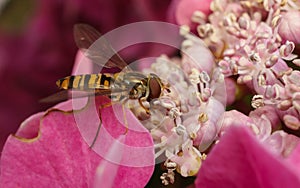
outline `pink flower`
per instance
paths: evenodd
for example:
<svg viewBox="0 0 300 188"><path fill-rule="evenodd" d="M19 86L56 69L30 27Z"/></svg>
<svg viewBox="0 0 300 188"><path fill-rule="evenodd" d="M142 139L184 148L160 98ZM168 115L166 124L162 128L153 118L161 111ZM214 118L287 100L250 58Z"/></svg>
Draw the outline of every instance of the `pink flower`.
<svg viewBox="0 0 300 188"><path fill-rule="evenodd" d="M107 104L109 100L100 96L96 100L96 106L89 104L83 110L66 112L53 108L44 113L38 113L25 120L16 135L9 136L2 153L1 162L1 168L0 187L66 187L99 187L99 182L106 187L141 187L145 186L152 174L154 166L154 157L153 142L149 133L132 115L127 109L126 112L126 117L129 123L127 133L125 126L117 119L112 107L103 108L98 116L91 116L93 110L98 109L102 103ZM96 136L97 129L99 125L99 116L103 117L99 134L95 143L91 148L89 147ZM65 103L60 104L60 108L72 108L72 100ZM122 106L114 106L115 110L122 109ZM85 122L80 122L82 118Z"/></svg>
<svg viewBox="0 0 300 188"><path fill-rule="evenodd" d="M228 187L242 187L246 188L250 187L265 188L270 187L274 188L287 187L296 188L300 186L299 163L299 144L294 151L284 158L280 156L273 155L265 145L261 145L255 138L250 131L242 127L232 127L224 136L208 155L199 172L195 183L196 187L206 188L207 187L211 188Z"/></svg>

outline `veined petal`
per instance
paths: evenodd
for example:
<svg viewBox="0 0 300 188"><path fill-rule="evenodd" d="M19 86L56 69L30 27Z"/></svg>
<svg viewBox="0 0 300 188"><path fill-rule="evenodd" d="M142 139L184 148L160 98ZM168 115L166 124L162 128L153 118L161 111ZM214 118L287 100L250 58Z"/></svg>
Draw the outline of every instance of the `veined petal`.
<svg viewBox="0 0 300 188"><path fill-rule="evenodd" d="M300 175L291 169L289 163L280 158L273 155L257 141L255 137L245 127L232 127L224 136L220 141L213 149L203 163L198 175L195 183L196 187L206 188L207 187L211 188L228 187L239 187L248 188L252 187L263 188L270 187L275 188L288 187L295 188L300 186Z"/></svg>
<svg viewBox="0 0 300 188"><path fill-rule="evenodd" d="M100 162L111 163L110 166L117 166L118 168L113 182L114 187L138 187L146 185L153 171L154 165L154 149L150 152L145 151L142 153L137 152L133 153L136 161L140 158L148 164L144 166L134 166L134 161L130 167L123 162L128 148L133 152L135 148L144 147L153 148L152 138L148 132L142 132L143 128L130 129L124 135L124 126L109 114L106 112L111 112L112 106L110 106L101 114L103 124L100 130L106 129L112 134L114 138L120 135L125 137L123 145L125 146L124 151L120 153L122 160L118 163L109 158L113 155L108 155L107 151L114 151L110 144L110 148L104 148L106 143L103 137L96 140L102 140L101 145L94 144L98 149L91 148L84 140L78 130L78 117L85 119L86 122L93 121L83 113L86 109L75 112L65 112L53 109L42 116L39 114L32 117L21 127L19 136L10 136L7 141L2 153L1 162L1 177L0 183L1 187L90 187L94 184L96 168ZM32 129L38 132L36 137L32 137L30 132L28 139L26 136L25 127L28 130ZM106 155L99 155L92 150L100 151L100 147L107 152ZM128 120L132 127L142 125L135 121ZM103 173L111 173L111 168L105 168ZM106 100L99 97L96 101L101 100ZM122 140L115 139L121 143ZM71 105L71 102L64 104ZM101 132L98 137L102 137ZM86 123L87 126L92 124ZM40 129L35 128L39 126ZM145 160L151 160L150 162Z"/></svg>

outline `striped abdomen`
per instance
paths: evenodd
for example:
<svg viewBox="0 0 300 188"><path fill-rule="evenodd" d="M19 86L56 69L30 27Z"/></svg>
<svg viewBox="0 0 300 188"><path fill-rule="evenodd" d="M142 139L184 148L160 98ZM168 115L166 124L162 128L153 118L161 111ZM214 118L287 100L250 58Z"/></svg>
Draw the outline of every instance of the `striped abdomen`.
<svg viewBox="0 0 300 188"><path fill-rule="evenodd" d="M57 86L61 89L75 89L79 90L98 89L111 89L111 85L114 80L114 78L112 74L85 74L87 75L82 75L68 76L64 78L60 79L56 82Z"/></svg>

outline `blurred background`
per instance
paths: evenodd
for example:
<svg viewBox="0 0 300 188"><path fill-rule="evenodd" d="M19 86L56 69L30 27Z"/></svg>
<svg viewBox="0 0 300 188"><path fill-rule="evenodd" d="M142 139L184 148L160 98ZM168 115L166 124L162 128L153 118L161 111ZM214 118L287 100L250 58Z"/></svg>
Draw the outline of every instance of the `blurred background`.
<svg viewBox="0 0 300 188"><path fill-rule="evenodd" d="M77 23L87 23L98 29L101 33L105 33L120 26L133 22L150 20L163 21L172 21L172 8L175 4L169 0L91 0L87 1L83 0L0 0L0 79L1 83L0 102L0 149L1 151L8 135L15 132L23 121L31 115L37 112L45 110L54 104L42 104L37 101L57 91L55 81L60 78L65 76L70 75L77 50L73 37L73 25ZM130 49L123 53L123 58L129 62L147 55L157 56L163 53L169 53L173 50L166 51L154 45L148 45Z"/></svg>

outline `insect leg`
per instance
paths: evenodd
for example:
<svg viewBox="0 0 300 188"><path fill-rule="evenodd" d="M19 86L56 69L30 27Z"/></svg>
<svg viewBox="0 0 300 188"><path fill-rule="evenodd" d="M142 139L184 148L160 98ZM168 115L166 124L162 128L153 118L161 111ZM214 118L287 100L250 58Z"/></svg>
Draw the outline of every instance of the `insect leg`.
<svg viewBox="0 0 300 188"><path fill-rule="evenodd" d="M122 101L121 105L122 103L122 106L123 118L126 130L125 129L124 135L126 135L128 131L128 122L126 116L126 114L125 105L128 99L124 99L126 100ZM114 104L115 104L119 103L117 104L121 103L117 101L116 102L112 102L102 105L102 107L106 107L110 106Z"/></svg>
<svg viewBox="0 0 300 188"><path fill-rule="evenodd" d="M147 114L150 114L150 112L149 108L148 108L143 105L143 101L145 101L145 99L146 98L142 97L138 99L140 106L145 110Z"/></svg>
<svg viewBox="0 0 300 188"><path fill-rule="evenodd" d="M94 145L98 137L102 123L101 108L100 106L99 108L99 116L100 120L99 125L97 129L96 134L93 140L91 146L90 144L89 148L92 148Z"/></svg>
<svg viewBox="0 0 300 188"><path fill-rule="evenodd" d="M95 144L100 132L100 130L102 123L102 118L101 111L104 107L105 108L109 107L116 103L119 103L117 102L108 102L110 103L103 104L99 106L99 116L100 122L96 132L96 134L93 140L91 146L90 144L89 148L92 148ZM125 106L126 105L122 104L122 110L123 114L124 122L126 129L124 134L127 134L128 130L128 124L126 116Z"/></svg>
<svg viewBox="0 0 300 188"><path fill-rule="evenodd" d="M113 105L113 104L112 102L108 102L110 103L103 104L99 106L99 116L100 122L96 132L96 134L93 140L91 145L88 147L92 148L94 145L98 137L102 123L102 118L101 111L102 109Z"/></svg>

